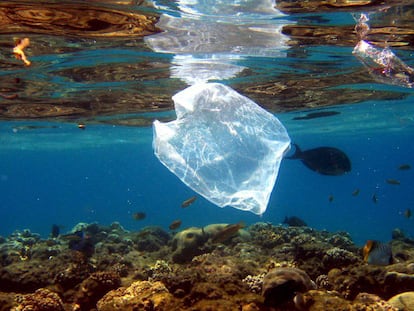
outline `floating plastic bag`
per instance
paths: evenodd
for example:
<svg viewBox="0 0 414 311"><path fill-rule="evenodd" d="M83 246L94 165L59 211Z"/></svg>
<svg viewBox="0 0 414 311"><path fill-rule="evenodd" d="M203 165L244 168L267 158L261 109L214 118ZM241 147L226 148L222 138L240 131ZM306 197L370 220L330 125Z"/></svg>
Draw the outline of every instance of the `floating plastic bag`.
<svg viewBox="0 0 414 311"><path fill-rule="evenodd" d="M412 88L414 84L414 69L407 65L392 52L389 48L381 49L374 46L363 40L360 40L352 52L368 69L370 73L376 81L383 83L397 85Z"/></svg>
<svg viewBox="0 0 414 311"><path fill-rule="evenodd" d="M153 142L155 154L164 165L184 182L189 187L213 203L221 207L228 206L258 214L264 213L277 177L281 159L290 146L290 139L284 127L275 116L260 107L249 99L241 95L229 87L216 83L200 83L189 87L173 96L177 119L168 123L154 122L154 138Z"/></svg>

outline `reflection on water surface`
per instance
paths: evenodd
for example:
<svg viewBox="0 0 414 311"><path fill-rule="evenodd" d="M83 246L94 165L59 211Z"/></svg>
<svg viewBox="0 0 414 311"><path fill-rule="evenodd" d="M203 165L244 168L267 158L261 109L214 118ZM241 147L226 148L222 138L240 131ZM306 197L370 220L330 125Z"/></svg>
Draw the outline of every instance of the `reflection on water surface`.
<svg viewBox="0 0 414 311"><path fill-rule="evenodd" d="M148 125L155 116L138 118L136 113L169 111L173 108L171 96L200 78L224 82L270 111L278 112L362 102L368 100L399 100L408 96L408 89L387 87L372 83L373 79L351 53L358 40L355 30L356 20L362 12L369 15L371 29L366 39L379 47L389 46L402 60L409 61L413 42L413 6L403 1L393 1L386 5L379 1L276 1L245 1L239 6L230 3L145 1L48 1L39 3L27 1L3 1L0 5L0 46L2 70L0 76L0 117L4 119L22 119L55 118L92 120L97 121L98 117L134 114L134 118L128 118L127 124ZM24 50L32 65L26 66L13 56L12 50L16 41L25 37L30 38L31 45ZM112 122L122 122L119 117Z"/></svg>

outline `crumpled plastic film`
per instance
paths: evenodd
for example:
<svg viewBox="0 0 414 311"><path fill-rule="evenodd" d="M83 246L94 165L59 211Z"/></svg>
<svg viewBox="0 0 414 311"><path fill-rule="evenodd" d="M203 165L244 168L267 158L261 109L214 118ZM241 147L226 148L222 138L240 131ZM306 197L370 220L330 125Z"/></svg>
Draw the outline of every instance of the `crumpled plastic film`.
<svg viewBox="0 0 414 311"><path fill-rule="evenodd" d="M379 82L389 84L397 85L405 87L412 88L414 84L414 69L407 65L388 48L382 49L376 47L361 39L354 48L353 53L368 69L369 72L374 79Z"/></svg>
<svg viewBox="0 0 414 311"><path fill-rule="evenodd" d="M178 93L173 97L177 119L168 123L154 122L154 134L153 145L155 154L161 162L183 182L192 189L213 203L221 207L228 206L258 214L264 214L278 174L280 163L285 152L289 149L290 139L286 130L276 117L260 107L251 100L241 95L229 87L218 83L198 83Z"/></svg>

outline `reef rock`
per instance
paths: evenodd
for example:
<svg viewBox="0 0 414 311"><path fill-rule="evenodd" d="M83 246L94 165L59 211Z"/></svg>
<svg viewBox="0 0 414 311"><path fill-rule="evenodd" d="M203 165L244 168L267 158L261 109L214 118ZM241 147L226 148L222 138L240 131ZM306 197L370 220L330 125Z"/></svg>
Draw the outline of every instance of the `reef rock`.
<svg viewBox="0 0 414 311"><path fill-rule="evenodd" d="M193 257L202 253L201 247L203 246L208 239L209 235L206 234L202 228L192 227L179 232L174 236L172 243L172 247L173 253L172 258L174 262L179 263L189 262Z"/></svg>
<svg viewBox="0 0 414 311"><path fill-rule="evenodd" d="M55 293L49 290L44 288L40 288L31 294L23 295L17 295L16 300L19 305L11 309L13 311L29 310L32 311L64 311L63 303L58 294Z"/></svg>
<svg viewBox="0 0 414 311"><path fill-rule="evenodd" d="M110 290L118 288L121 284L121 280L118 274L114 272L94 272L86 279L81 283L80 288L76 296L76 302L78 306L80 306L81 310L89 310L95 307L98 300L104 296Z"/></svg>
<svg viewBox="0 0 414 311"><path fill-rule="evenodd" d="M107 293L97 304L97 311L106 311L121 310L125 311L142 310L151 310L155 311L160 310L173 310L174 303L174 299L165 286L160 282L138 281L131 284L128 288L122 287Z"/></svg>
<svg viewBox="0 0 414 311"><path fill-rule="evenodd" d="M291 302L297 292L298 293L305 292L316 287L314 283L304 271L297 268L289 267L285 267L281 268L276 268L271 270L264 276L263 283L262 294L264 297L264 304L271 307L276 307Z"/></svg>
<svg viewBox="0 0 414 311"><path fill-rule="evenodd" d="M357 295L354 301L348 301L341 297L337 292L329 291L311 290L305 293L300 293L295 296L294 303L297 310L306 311L317 311L321 310L328 311L336 311L340 310L355 311L367 310L378 311L398 311L398 309L394 308L391 304L383 300L379 297L375 295L366 293L361 293Z"/></svg>
<svg viewBox="0 0 414 311"><path fill-rule="evenodd" d="M409 291L411 292L405 292L392 297L388 301L388 303L399 310L408 311L414 311L414 291Z"/></svg>

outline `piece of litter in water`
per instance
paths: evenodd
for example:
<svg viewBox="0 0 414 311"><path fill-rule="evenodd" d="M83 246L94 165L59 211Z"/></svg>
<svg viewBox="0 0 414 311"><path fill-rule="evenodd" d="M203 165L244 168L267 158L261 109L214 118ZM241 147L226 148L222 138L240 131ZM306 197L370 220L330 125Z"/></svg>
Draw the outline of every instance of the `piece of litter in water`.
<svg viewBox="0 0 414 311"><path fill-rule="evenodd" d="M166 123L162 123L156 120L153 127L154 131L153 145L155 154L162 163L188 186L211 202L221 207L228 206L258 214L264 214L277 177L281 160L290 145L290 140L285 128L275 116L260 107L254 102L238 93L229 87L218 83L200 83L189 87L173 97L177 116L177 120Z"/></svg>

